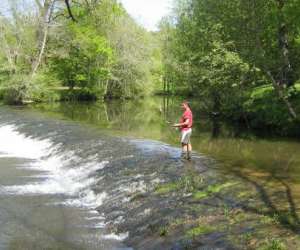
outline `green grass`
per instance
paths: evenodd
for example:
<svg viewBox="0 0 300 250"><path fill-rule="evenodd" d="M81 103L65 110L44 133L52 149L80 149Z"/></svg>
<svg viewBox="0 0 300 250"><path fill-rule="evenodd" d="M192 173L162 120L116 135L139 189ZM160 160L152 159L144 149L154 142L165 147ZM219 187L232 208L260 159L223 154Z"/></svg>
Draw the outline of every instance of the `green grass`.
<svg viewBox="0 0 300 250"><path fill-rule="evenodd" d="M168 235L169 231L167 227L163 227L159 229L159 235L162 237L164 237Z"/></svg>
<svg viewBox="0 0 300 250"><path fill-rule="evenodd" d="M202 178L201 180L197 180L195 184L195 182L194 178L192 181L188 178L184 177L179 180L180 181L174 182L172 182L158 185L155 189L155 193L158 194L165 194L179 190L182 190L186 192L193 192L193 197L196 199L200 199L205 198L211 195L212 194L218 193L224 189L226 188L238 184L235 182L226 182L228 183L209 185L205 190L199 191L197 191L197 186L202 183Z"/></svg>
<svg viewBox="0 0 300 250"><path fill-rule="evenodd" d="M202 191L198 191L194 192L193 197L193 198L198 200L201 199L208 197L211 195L218 193L224 189L232 186L238 184L235 182L227 182L227 183L211 185L207 187L207 189Z"/></svg>
<svg viewBox="0 0 300 250"><path fill-rule="evenodd" d="M204 225L200 225L187 231L185 235L189 238L191 238L199 236L205 234L213 232L215 229L215 228L210 226Z"/></svg>
<svg viewBox="0 0 300 250"><path fill-rule="evenodd" d="M160 194L164 194L176 191L182 191L186 193L191 193L199 189L203 182L203 177L200 175L194 173L192 174L184 175L178 180L174 182L167 183L158 185L155 189L155 193Z"/></svg>
<svg viewBox="0 0 300 250"><path fill-rule="evenodd" d="M241 212L237 214L232 218L232 222L233 224L236 223L240 223L246 221L249 217L249 215L244 212Z"/></svg>
<svg viewBox="0 0 300 250"><path fill-rule="evenodd" d="M263 245L258 248L258 250L286 250L287 248L283 242L279 239L270 239L266 241Z"/></svg>
<svg viewBox="0 0 300 250"><path fill-rule="evenodd" d="M169 183L168 183L157 186L155 190L155 193L160 194L165 194L169 193L173 191L176 191L179 187L179 183L173 182Z"/></svg>

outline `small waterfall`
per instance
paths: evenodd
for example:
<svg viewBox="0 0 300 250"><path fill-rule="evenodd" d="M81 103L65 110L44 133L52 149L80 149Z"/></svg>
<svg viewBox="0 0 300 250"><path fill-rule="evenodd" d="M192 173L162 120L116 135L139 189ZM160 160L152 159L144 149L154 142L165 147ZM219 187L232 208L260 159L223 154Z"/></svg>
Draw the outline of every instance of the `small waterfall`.
<svg viewBox="0 0 300 250"><path fill-rule="evenodd" d="M65 144L52 141L50 137L46 139L40 139L33 136L27 135L19 131L17 125L9 124L0 126L0 158L20 158L24 160L24 164L20 164L19 168L36 171L36 175L30 176L30 178L36 177L37 181L29 182L25 184L15 185L0 185L0 196L7 196L46 195L59 195L64 197L63 200L51 205L60 205L80 208L88 210L91 215L86 218L92 228L101 228L105 227L105 218L95 209L104 203L102 202L108 197L105 191L96 193L93 188L97 182L101 181L102 177L97 175L97 171L105 168L109 162L108 160L98 160L98 154L87 155L84 157L80 156L80 146L76 152L76 148L71 149L67 148ZM121 235L112 234L102 235L103 239L108 239L123 240L127 235L126 233ZM96 145L102 144L100 138Z"/></svg>

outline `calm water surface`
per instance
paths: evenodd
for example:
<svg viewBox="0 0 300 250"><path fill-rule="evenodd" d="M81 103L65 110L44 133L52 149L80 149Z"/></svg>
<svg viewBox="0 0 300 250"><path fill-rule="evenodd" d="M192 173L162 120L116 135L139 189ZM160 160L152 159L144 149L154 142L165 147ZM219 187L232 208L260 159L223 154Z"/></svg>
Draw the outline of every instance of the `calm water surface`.
<svg viewBox="0 0 300 250"><path fill-rule="evenodd" d="M194 126L192 139L193 149L197 152L211 156L223 163L223 169L235 169L236 167L250 171L256 171L280 177L287 178L290 183L300 183L300 141L281 138L260 138L252 134L248 130L238 128L220 121L216 124L204 114L198 111L198 107L202 105L195 100L190 102L194 112ZM128 101L126 102L114 101L107 103L83 104L71 104L61 103L49 105L37 105L32 107L32 111L42 112L46 115L54 116L59 119L67 119L97 127L106 133L111 135L135 138L151 139L165 142L178 147L179 132L170 127L170 123L177 122L182 112L180 106L180 100L175 99L156 98L144 99L143 101ZM217 125L218 137L213 136L216 130Z"/></svg>

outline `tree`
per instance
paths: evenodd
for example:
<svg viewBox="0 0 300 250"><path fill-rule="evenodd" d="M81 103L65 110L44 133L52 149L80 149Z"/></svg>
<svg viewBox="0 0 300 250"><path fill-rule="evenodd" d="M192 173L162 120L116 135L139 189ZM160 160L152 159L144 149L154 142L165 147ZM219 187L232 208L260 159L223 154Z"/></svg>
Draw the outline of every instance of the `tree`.
<svg viewBox="0 0 300 250"><path fill-rule="evenodd" d="M1 84L4 95L14 103L21 103L26 99L41 100L48 95L51 88L61 85L69 87L73 90L77 87L94 99L106 97L123 98L131 98L145 95L153 91L152 74L155 67L153 62L154 48L151 43L155 37L134 22L119 2L115 0L90 1L50 0L36 0L32 2L23 9L20 4L24 0L15 0L10 2L11 10L11 15L1 17L1 32L0 38L4 45L0 49L0 62L7 66L2 68L1 78L6 77L10 81L2 81Z"/></svg>
<svg viewBox="0 0 300 250"><path fill-rule="evenodd" d="M286 107L292 119L296 119L297 115L289 99L295 82L299 77L299 64L296 58L299 53L299 45L298 41L299 31L297 24L299 20L295 10L299 10L300 6L298 2L291 0L287 1L275 0L269 1L253 0L249 1L243 0L189 0L185 1L177 1L175 20L171 34L173 43L172 49L167 52L173 55L177 65L175 71L179 76L176 81L178 86L185 84L193 94L197 90L202 93L209 87L216 86L212 83L218 74L223 73L219 78L220 83L222 78L232 82L234 79L225 77L231 75L236 75L236 66L241 65L239 80L235 79L235 85L239 85L242 92L247 95L249 88L265 84L272 84L278 96ZM222 57L224 52L234 58L237 63L228 63L226 56ZM200 84L205 75L209 76L207 84ZM204 58L210 59L202 64ZM170 77L170 73L166 73L165 77ZM219 54L221 58L215 56ZM229 81L226 86L230 86Z"/></svg>
<svg viewBox="0 0 300 250"><path fill-rule="evenodd" d="M42 61L45 50L48 34L49 22L54 6L54 0L46 0L42 2L36 0L32 10L28 9L22 9L18 3L19 1L10 1L10 11L11 15L1 17L1 28L3 32L1 35L1 39L4 45L2 48L2 58L5 58L10 65L8 70L9 74L7 81L4 82L3 87L5 90L5 95L8 102L16 103L20 103L27 97L29 88L35 74Z"/></svg>
<svg viewBox="0 0 300 250"><path fill-rule="evenodd" d="M36 72L41 63L44 53L47 41L49 29L49 25L54 8L55 0L45 0L41 3L40 0L35 0L37 4L39 11L40 16L39 17L39 28L38 32L39 36L38 41L39 46L38 54L32 65L32 77Z"/></svg>
<svg viewBox="0 0 300 250"><path fill-rule="evenodd" d="M113 54L112 50L109 46L107 40L102 36L97 34L93 27L85 23L68 23L68 29L62 33L65 38L62 41L60 36L54 43L58 52L52 52L50 59L49 57L52 72L61 80L64 86L69 86L72 90L75 87L83 88L94 94L95 98L103 96L106 89L107 88L106 83L110 76L111 67Z"/></svg>

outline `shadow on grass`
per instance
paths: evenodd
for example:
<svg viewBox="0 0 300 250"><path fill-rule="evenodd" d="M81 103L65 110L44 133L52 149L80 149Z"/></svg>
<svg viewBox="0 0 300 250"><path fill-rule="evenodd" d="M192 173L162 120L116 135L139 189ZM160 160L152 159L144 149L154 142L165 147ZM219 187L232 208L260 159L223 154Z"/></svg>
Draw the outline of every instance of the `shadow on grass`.
<svg viewBox="0 0 300 250"><path fill-rule="evenodd" d="M254 180L239 171L235 170L234 174L250 185L254 186L261 200L265 206L260 208L266 208L266 211L263 210L245 203L246 202L236 203L235 205L243 209L244 211L254 213L260 215L267 216L271 218L276 218L279 224L297 234L300 234L300 222L299 217L296 210L296 204L292 194L292 191L289 185L283 180L279 178L271 175L265 183L260 183L256 180ZM278 198L269 194L265 186L269 181L274 181L274 180L281 184L284 189L285 199L276 204L273 198ZM278 208L283 204L289 205L284 209Z"/></svg>

